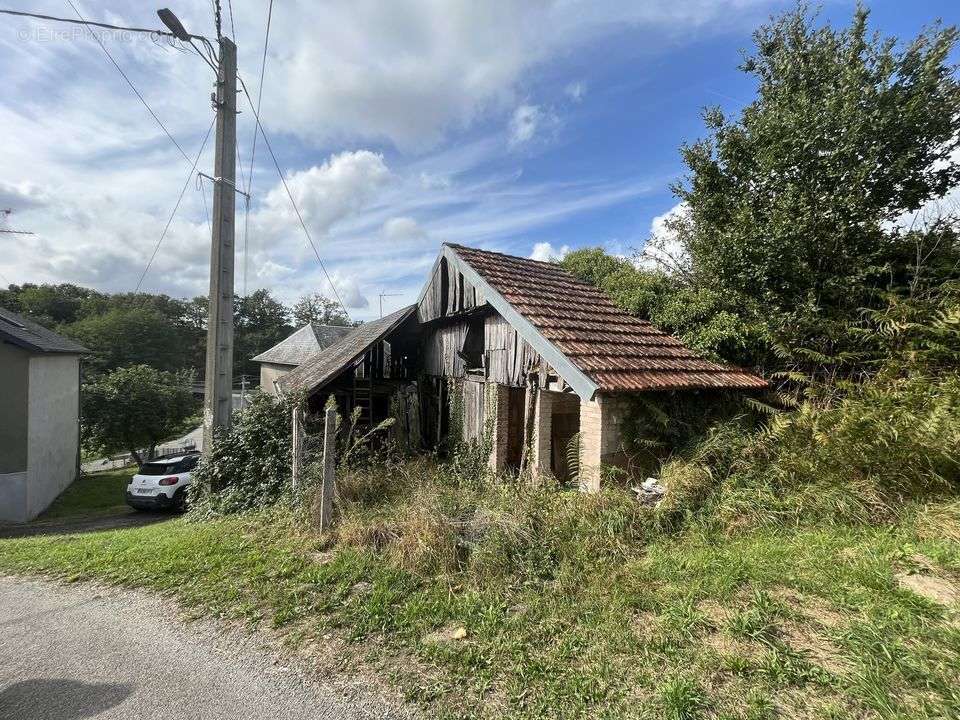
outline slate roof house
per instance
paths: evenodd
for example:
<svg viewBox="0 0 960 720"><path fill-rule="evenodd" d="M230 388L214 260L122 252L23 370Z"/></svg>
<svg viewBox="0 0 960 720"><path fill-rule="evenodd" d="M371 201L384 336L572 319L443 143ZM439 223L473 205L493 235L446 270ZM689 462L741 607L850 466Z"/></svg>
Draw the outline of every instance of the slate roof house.
<svg viewBox="0 0 960 720"><path fill-rule="evenodd" d="M344 413L360 406L363 421L373 424L388 416L397 397L417 396L413 423L427 445L442 441L455 421L466 440L491 432L491 464L495 469L516 468L527 462L534 471L565 475L566 449L572 437L579 432L580 454L578 476L584 490L599 489L601 465L623 465L622 425L631 399L639 394L720 390L753 391L767 387L764 380L746 371L704 360L676 338L615 307L604 293L553 264L445 243L417 303L359 328L277 381L281 392L304 393L308 413L318 412L331 393ZM414 407L407 399L400 407Z"/></svg>
<svg viewBox="0 0 960 720"><path fill-rule="evenodd" d="M79 388L80 356L89 352L86 348L6 309L0 308L0 445L0 521L25 522L39 514L77 477L79 469Z"/></svg>
<svg viewBox="0 0 960 720"><path fill-rule="evenodd" d="M308 361L323 349L335 343L349 333L350 327L315 324L307 324L273 347L256 356L252 360L260 363L260 387L269 394L275 394L274 382L280 377L298 366Z"/></svg>

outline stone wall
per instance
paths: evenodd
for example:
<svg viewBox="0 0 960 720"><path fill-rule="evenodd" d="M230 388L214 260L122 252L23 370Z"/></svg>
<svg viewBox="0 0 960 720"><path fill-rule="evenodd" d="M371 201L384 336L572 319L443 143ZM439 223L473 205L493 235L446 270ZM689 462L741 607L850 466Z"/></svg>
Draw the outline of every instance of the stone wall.
<svg viewBox="0 0 960 720"><path fill-rule="evenodd" d="M601 467L605 465L612 466L623 466L625 459L622 444L622 428L628 404L625 398L614 395L598 394L594 400L581 402L580 419L581 464L580 471L580 484L583 491L594 492L600 490Z"/></svg>

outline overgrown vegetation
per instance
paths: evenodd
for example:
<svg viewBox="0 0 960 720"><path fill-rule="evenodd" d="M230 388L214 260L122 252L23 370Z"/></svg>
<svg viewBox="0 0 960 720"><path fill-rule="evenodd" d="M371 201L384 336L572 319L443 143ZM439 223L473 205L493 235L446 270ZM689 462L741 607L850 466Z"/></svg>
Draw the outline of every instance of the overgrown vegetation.
<svg viewBox="0 0 960 720"><path fill-rule="evenodd" d="M189 503L193 516L206 518L268 507L290 495L291 479L291 410L293 401L289 398L277 399L257 391L243 413L234 413L232 425L228 432L215 434L211 448L206 448L199 464L192 474L189 492Z"/></svg>

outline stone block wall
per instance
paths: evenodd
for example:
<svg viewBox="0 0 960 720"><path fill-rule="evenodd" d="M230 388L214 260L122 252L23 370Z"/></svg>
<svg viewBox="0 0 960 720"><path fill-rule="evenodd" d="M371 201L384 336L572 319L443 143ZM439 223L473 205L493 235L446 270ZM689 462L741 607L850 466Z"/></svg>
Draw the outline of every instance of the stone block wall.
<svg viewBox="0 0 960 720"><path fill-rule="evenodd" d="M624 457L622 445L622 429L627 407L627 399L614 395L598 394L593 400L581 402L580 417L580 442L581 446L580 479L581 490L594 493L600 489L601 469L603 465L618 466L623 465Z"/></svg>

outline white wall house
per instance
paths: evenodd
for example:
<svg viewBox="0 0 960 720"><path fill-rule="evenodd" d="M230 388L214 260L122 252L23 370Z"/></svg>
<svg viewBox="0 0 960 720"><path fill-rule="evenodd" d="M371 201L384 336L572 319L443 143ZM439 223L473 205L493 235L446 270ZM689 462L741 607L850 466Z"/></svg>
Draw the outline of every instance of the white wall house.
<svg viewBox="0 0 960 720"><path fill-rule="evenodd" d="M81 355L89 352L84 347L8 310L0 308L0 522L25 522L37 516L77 477L79 456L79 364Z"/></svg>

